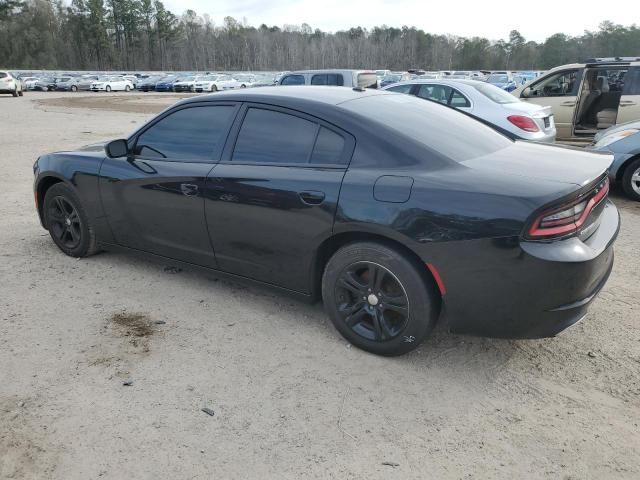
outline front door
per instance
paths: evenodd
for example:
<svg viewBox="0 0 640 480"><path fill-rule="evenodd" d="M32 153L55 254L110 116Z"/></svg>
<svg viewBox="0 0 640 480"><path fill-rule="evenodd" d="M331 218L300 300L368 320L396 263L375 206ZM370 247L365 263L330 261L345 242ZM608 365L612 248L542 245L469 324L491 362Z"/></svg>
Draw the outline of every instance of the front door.
<svg viewBox="0 0 640 480"><path fill-rule="evenodd" d="M342 180L354 147L354 140L350 135L309 116L279 108L260 105L246 105L230 139L236 137L235 144L231 140L221 162L214 168L206 185L205 213L219 268L225 271L259 280L300 292L309 293L311 288L311 273L315 250L331 234Z"/></svg>
<svg viewBox="0 0 640 480"><path fill-rule="evenodd" d="M130 139L131 154L129 158L106 158L100 170L100 192L104 209L116 241L119 245L195 264L212 267L216 266L215 257L210 241L204 217L203 191L207 175L219 159L230 127L237 112L237 105L204 103L179 107L169 112Z"/></svg>
<svg viewBox="0 0 640 480"><path fill-rule="evenodd" d="M524 89L520 96L521 100L544 106L552 106L557 133L557 139L564 140L573 138L574 119L577 106L583 69L571 69L554 73L544 77L537 81L532 83L530 87Z"/></svg>

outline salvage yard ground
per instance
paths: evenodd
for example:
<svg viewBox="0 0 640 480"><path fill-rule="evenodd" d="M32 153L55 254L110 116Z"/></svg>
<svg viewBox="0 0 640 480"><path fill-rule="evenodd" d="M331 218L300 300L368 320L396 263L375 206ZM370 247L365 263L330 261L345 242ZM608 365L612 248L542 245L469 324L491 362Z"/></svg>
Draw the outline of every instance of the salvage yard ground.
<svg viewBox="0 0 640 480"><path fill-rule="evenodd" d="M125 136L157 112L184 96L168 94L72 94L28 92L24 98L0 97L0 219L0 479L208 479L213 478L456 479L461 478L640 479L640 205L613 194L623 218L613 275L584 321L553 339L530 341L493 340L451 335L441 328L413 353L399 358L380 358L350 347L334 330L319 305L308 305L259 287L249 287L120 254L104 253L81 261L63 255L40 226L34 210L31 166L39 154Z"/></svg>

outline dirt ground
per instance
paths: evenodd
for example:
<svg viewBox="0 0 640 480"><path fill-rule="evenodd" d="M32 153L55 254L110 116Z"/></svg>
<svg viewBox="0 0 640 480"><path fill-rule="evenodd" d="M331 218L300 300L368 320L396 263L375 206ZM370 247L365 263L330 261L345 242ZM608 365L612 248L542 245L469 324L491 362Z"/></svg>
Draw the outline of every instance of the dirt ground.
<svg viewBox="0 0 640 480"><path fill-rule="evenodd" d="M440 329L416 351L401 358L380 358L352 348L336 333L319 305L307 305L259 287L248 287L111 252L80 261L61 254L37 221L32 192L32 164L39 154L126 135L159 110L177 100L178 95L27 93L24 98L0 97L0 395L0 479L307 479L486 479L640 479L640 205L613 195L624 221L616 248L616 264L611 278L584 321L553 339L530 341L495 340L451 335Z"/></svg>

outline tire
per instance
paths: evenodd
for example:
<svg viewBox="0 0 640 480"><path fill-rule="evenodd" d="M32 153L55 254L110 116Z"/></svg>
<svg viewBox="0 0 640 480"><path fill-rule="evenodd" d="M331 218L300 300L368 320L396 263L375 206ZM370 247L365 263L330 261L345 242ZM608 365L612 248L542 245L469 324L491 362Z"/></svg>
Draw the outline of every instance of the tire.
<svg viewBox="0 0 640 480"><path fill-rule="evenodd" d="M21 97L25 96L24 95L24 91L21 87L21 89L18 94Z"/></svg>
<svg viewBox="0 0 640 480"><path fill-rule="evenodd" d="M217 87L216 85L212 85L211 90L212 93L214 93L218 91Z"/></svg>
<svg viewBox="0 0 640 480"><path fill-rule="evenodd" d="M130 87L127 85L125 85L125 92L129 92L130 91Z"/></svg>
<svg viewBox="0 0 640 480"><path fill-rule="evenodd" d="M58 183L49 188L45 196L43 207L44 222L54 242L65 254L76 258L90 256L98 252L97 242L94 230L90 223L82 204L74 190L69 186L63 183Z"/></svg>
<svg viewBox="0 0 640 480"><path fill-rule="evenodd" d="M246 88L246 85L243 84L239 87L242 88Z"/></svg>
<svg viewBox="0 0 640 480"><path fill-rule="evenodd" d="M105 92L111 92L111 88L108 84L105 88Z"/></svg>
<svg viewBox="0 0 640 480"><path fill-rule="evenodd" d="M18 91L17 85L15 89L12 93L12 95L14 98L19 96Z"/></svg>
<svg viewBox="0 0 640 480"><path fill-rule="evenodd" d="M72 93L73 91L74 93L78 91L78 87L74 85L72 85L70 89Z"/></svg>
<svg viewBox="0 0 640 480"><path fill-rule="evenodd" d="M640 201L640 157L635 159L626 167L621 181L623 190L626 195L633 200Z"/></svg>
<svg viewBox="0 0 640 480"><path fill-rule="evenodd" d="M378 355L395 356L404 354L416 348L431 332L438 318L440 303L440 298L432 281L421 273L412 260L401 253L382 244L371 242L360 242L347 245L338 250L327 263L322 279L322 296L325 310L336 328L350 343L361 349Z"/></svg>

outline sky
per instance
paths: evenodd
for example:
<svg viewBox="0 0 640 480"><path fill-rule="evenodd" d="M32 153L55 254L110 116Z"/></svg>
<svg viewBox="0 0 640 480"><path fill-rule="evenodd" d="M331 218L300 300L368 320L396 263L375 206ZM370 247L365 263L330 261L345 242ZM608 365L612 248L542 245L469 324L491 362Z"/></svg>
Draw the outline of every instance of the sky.
<svg viewBox="0 0 640 480"><path fill-rule="evenodd" d="M636 0L618 0L611 4L616 8L607 8L608 3L595 0L569 1L538 1L454 0L450 1L426 0L194 0L164 0L165 5L176 14L181 14L189 8L201 15L208 12L215 24L220 25L225 16L231 16L239 20L246 18L248 24L256 27L263 23L270 26L276 25L308 23L312 28L332 32L349 28L353 26L371 27L385 24L389 26L400 27L404 25L415 26L431 33L486 37L492 40L507 39L510 31L516 28L527 40L542 41L554 33L565 33L573 36L582 34L586 30L595 30L604 19L625 25L640 20L640 3Z"/></svg>

